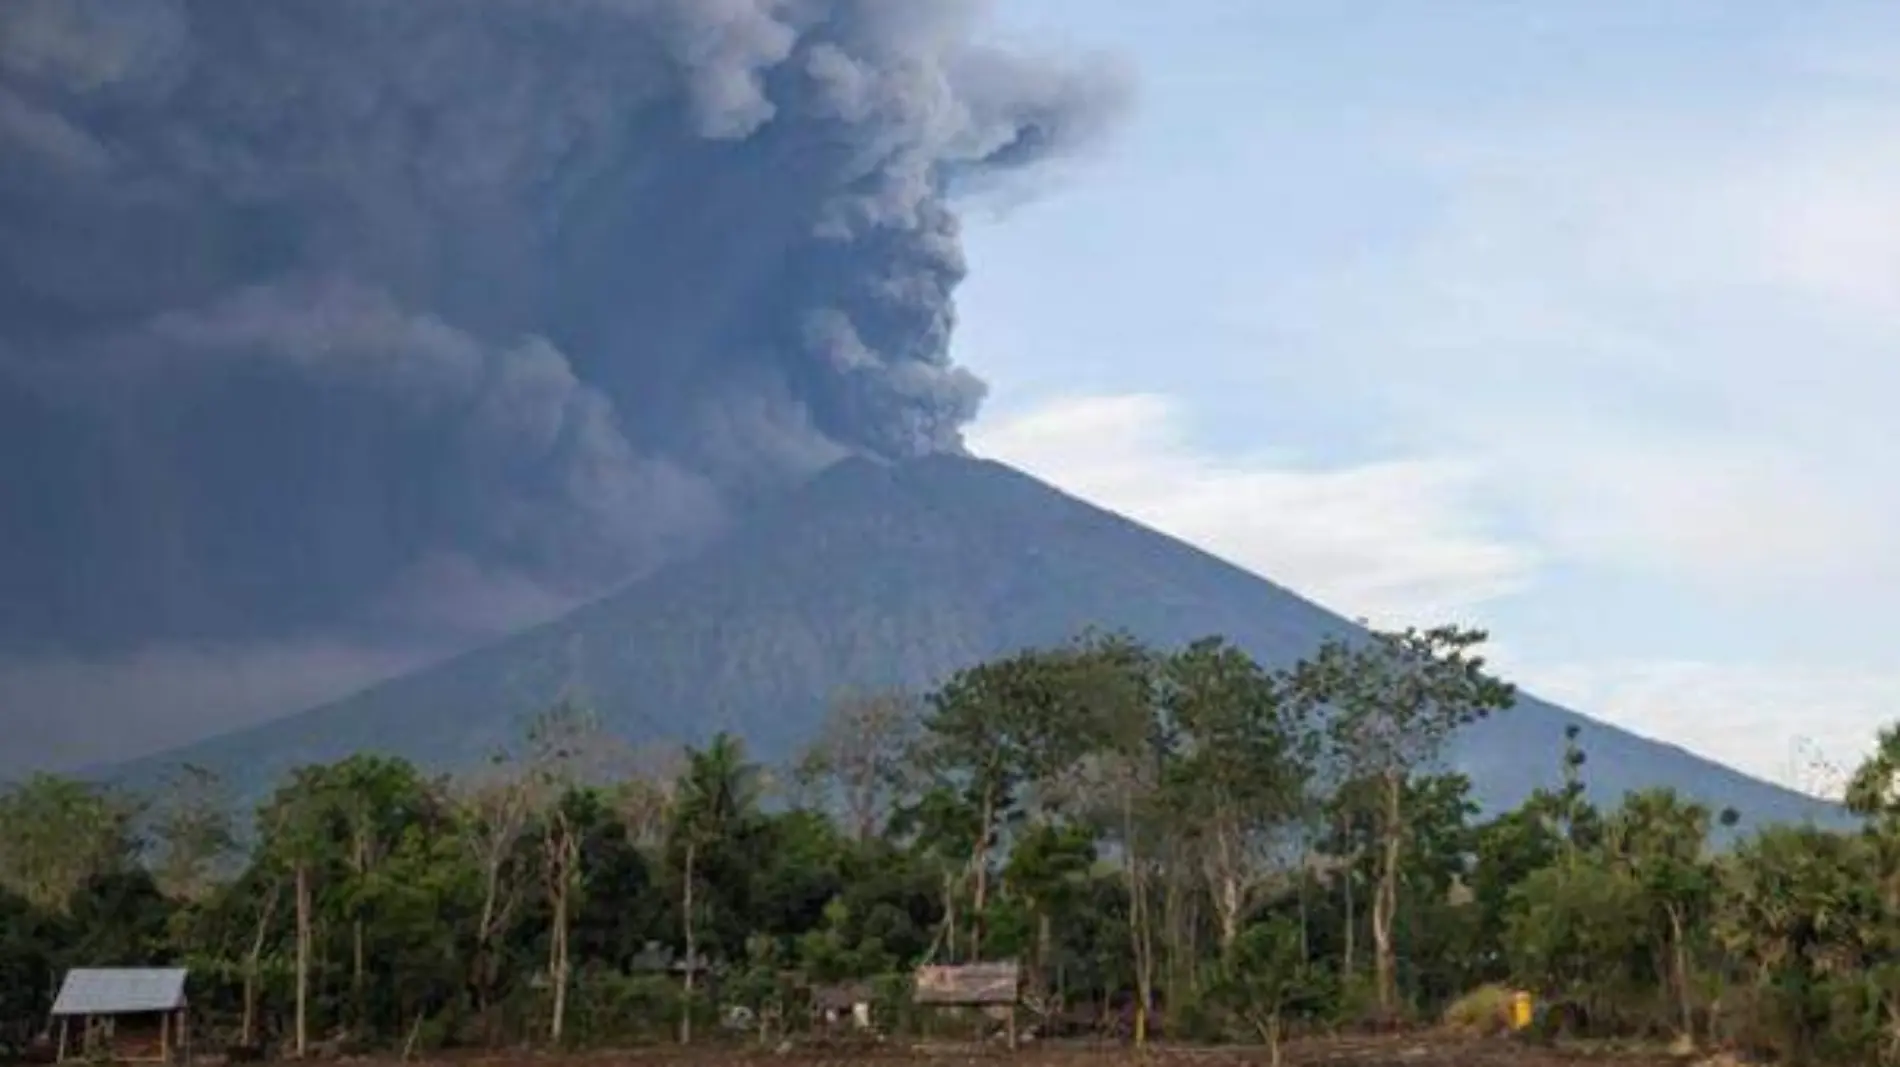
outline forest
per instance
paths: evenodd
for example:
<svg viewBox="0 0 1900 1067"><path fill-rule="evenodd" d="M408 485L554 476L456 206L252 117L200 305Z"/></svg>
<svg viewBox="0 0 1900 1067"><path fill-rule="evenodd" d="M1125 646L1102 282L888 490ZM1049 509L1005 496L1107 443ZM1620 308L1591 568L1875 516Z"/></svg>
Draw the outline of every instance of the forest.
<svg viewBox="0 0 1900 1067"><path fill-rule="evenodd" d="M918 1033L946 1023L912 1007L907 982L918 964L1014 959L1024 969L1023 1027L1044 1039L1091 1033L1117 1041L1275 1044L1291 1035L1410 1024L1493 1028L1505 989L1535 992L1542 1032L1735 1049L1788 1062L1900 1062L1900 731L1886 731L1846 791L1857 830L1778 825L1738 836L1736 811L1715 812L1664 789L1630 794L1608 809L1590 801L1587 739L1576 732L1525 760L1549 760L1554 784L1513 810L1481 816L1464 777L1444 771L1447 739L1477 718L1510 714L1516 691L1486 666L1483 632L1446 627L1324 643L1294 666L1270 670L1216 637L1167 651L1104 632L969 667L929 694L841 693L819 735L787 766L762 766L730 735L696 747L628 746L604 734L578 694L533 717L513 750L451 776L372 754L299 770L249 812L208 772L185 765L148 797L45 774L0 793L0 1052L43 1041L51 999L67 966L188 965L199 1042L261 1054L306 1055L492 1047L590 1048L657 1042L783 1042L814 1032L813 997L844 984L866 991L880 1030Z"/></svg>

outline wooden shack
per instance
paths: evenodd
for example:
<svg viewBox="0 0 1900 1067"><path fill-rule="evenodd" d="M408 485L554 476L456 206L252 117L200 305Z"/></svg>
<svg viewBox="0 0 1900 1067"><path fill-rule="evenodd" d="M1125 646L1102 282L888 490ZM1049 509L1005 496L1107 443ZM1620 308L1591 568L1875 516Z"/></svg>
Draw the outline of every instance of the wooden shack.
<svg viewBox="0 0 1900 1067"><path fill-rule="evenodd" d="M862 1031L871 1029L873 1025L872 1010L875 994L869 983L850 982L818 986L812 990L812 1008L815 1019L829 1029L840 1026L848 1020L855 1029Z"/></svg>
<svg viewBox="0 0 1900 1067"><path fill-rule="evenodd" d="M1018 1045L1017 1011L1020 1000L1021 966L1015 961L958 965L928 965L917 968L913 981L913 1002L922 1007L944 1007L977 1008L988 1014L1000 1014L1006 1023L1009 1048L1013 1050Z"/></svg>
<svg viewBox="0 0 1900 1067"><path fill-rule="evenodd" d="M119 1062L172 1062L189 1058L189 1032L185 986L188 974L185 968L76 968L66 973L51 1013L58 1030L56 1058L63 1062L71 1051L87 1058L103 1057Z"/></svg>

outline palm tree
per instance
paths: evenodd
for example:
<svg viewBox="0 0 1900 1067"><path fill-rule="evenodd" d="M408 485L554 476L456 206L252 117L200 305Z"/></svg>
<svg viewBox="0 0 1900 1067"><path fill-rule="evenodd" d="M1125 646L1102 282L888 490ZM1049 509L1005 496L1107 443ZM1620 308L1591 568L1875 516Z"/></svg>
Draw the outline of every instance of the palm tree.
<svg viewBox="0 0 1900 1067"><path fill-rule="evenodd" d="M747 760L741 740L721 731L704 750L690 748L675 804L672 843L679 857L682 874L682 922L685 952L684 990L688 1003L681 1016L681 1042L691 1041L691 1001L699 962L696 884L701 863L708 851L737 837L757 813L762 790L761 768Z"/></svg>

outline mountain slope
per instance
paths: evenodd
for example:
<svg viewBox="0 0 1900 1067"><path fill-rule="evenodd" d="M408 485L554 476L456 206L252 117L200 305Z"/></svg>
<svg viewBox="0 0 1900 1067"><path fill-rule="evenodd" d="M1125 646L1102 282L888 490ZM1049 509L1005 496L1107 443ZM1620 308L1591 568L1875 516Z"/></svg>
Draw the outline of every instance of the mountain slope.
<svg viewBox="0 0 1900 1067"><path fill-rule="evenodd" d="M543 627L321 708L121 769L126 777L147 781L163 767L185 759L217 768L252 796L295 764L379 748L443 769L474 762L518 737L523 719L567 688L582 693L614 731L632 738L703 739L720 728L736 731L765 759L784 757L812 733L830 696L845 687L927 686L956 668L1019 648L1062 642L1090 624L1125 629L1162 646L1220 633L1270 663L1286 663L1310 651L1323 636L1354 632L1351 623L1269 582L998 464L938 456L893 467L855 459L836 466L700 555ZM1471 775L1486 807L1514 804L1534 787L1554 781L1564 726L1583 725L1593 791L1610 800L1629 788L1668 784L1718 807L1732 804L1751 822L1836 818L1836 809L1677 749L1648 741L1527 697L1512 712L1467 731L1457 742L1454 763Z"/></svg>

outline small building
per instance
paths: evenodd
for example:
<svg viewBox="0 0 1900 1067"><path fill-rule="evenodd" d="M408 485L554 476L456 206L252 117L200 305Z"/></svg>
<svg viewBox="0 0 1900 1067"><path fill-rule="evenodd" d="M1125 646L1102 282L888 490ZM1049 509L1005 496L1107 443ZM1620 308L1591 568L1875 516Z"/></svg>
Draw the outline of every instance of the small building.
<svg viewBox="0 0 1900 1067"><path fill-rule="evenodd" d="M170 1062L189 1057L189 1032L185 984L189 973L183 968L78 968L67 971L51 1012L58 1025L57 1060L64 1061L70 1051L89 1058L99 1053L119 1062Z"/></svg>
<svg viewBox="0 0 1900 1067"><path fill-rule="evenodd" d="M812 1004L814 1015L828 1028L839 1026L848 1019L854 1028L861 1031L871 1029L873 1024L872 1009L876 994L868 984L860 982L850 982L816 987L812 991Z"/></svg>
<svg viewBox="0 0 1900 1067"><path fill-rule="evenodd" d="M976 1008L991 1016L999 1015L1006 1021L1009 1046L1013 1049L1017 1046L1017 1010L1020 998L1021 968L1017 961L958 965L928 965L917 968L913 981L913 1002L919 1006Z"/></svg>

